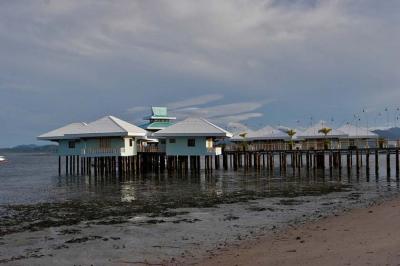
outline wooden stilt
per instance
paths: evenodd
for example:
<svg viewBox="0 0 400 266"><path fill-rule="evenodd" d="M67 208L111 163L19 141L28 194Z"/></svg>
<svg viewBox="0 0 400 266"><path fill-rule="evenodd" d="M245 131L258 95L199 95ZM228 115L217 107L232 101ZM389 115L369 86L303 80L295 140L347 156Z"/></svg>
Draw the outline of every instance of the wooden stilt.
<svg viewBox="0 0 400 266"><path fill-rule="evenodd" d="M379 153L377 149L375 152L375 171L376 179L380 178L379 177Z"/></svg>
<svg viewBox="0 0 400 266"><path fill-rule="evenodd" d="M389 180L391 176L391 167L390 156L390 152L388 149L387 153L387 157L386 155L387 159L387 179Z"/></svg>
<svg viewBox="0 0 400 266"><path fill-rule="evenodd" d="M396 149L396 158L395 156L396 160L396 164L395 162L396 168L396 178L398 181L400 172L399 169L399 149Z"/></svg>
<svg viewBox="0 0 400 266"><path fill-rule="evenodd" d="M61 176L61 156L58 156L58 175Z"/></svg>

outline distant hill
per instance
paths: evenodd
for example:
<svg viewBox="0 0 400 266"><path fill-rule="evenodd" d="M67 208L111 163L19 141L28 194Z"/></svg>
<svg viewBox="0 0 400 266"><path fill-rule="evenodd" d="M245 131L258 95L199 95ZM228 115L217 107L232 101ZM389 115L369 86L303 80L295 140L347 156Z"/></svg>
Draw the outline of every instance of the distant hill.
<svg viewBox="0 0 400 266"><path fill-rule="evenodd" d="M0 151L11 152L56 152L58 147L58 145L41 145L30 144L26 145L20 145L10 148L1 148Z"/></svg>
<svg viewBox="0 0 400 266"><path fill-rule="evenodd" d="M379 135L380 137L391 140L395 140L400 139L400 128L398 127L392 127L394 128L384 129L374 130L373 132Z"/></svg>

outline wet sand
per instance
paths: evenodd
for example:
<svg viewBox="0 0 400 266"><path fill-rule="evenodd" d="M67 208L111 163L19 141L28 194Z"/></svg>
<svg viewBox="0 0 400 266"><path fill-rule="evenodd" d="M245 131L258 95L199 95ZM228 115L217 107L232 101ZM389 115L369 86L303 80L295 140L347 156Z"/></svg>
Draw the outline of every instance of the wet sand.
<svg viewBox="0 0 400 266"><path fill-rule="evenodd" d="M301 196L293 198L263 198L251 200L247 197L239 202L219 204L207 207L175 208L158 212L138 214L129 212L122 206L107 207L115 210L111 216L98 216L99 219L82 221L78 223L71 221L66 224L54 219L63 213L72 219L71 204L63 205L56 216L45 217L34 223L27 221L20 226L12 224L3 228L11 227L12 230L0 230L3 234L0 238L0 265L96 265L155 264L176 265L201 264L205 257L212 256L246 241L254 240L263 235L281 231L288 227L295 226L342 212L350 208L359 208L387 199L390 195L383 197L379 194L359 193L351 191L346 192L342 191L316 196ZM38 217L31 212L49 208L49 204L39 209L19 208L9 213L17 212L16 217ZM79 214L91 207L85 207ZM18 215L19 211L23 212L23 216ZM399 195L396 191L392 196ZM57 204L54 208L61 207Z"/></svg>
<svg viewBox="0 0 400 266"><path fill-rule="evenodd" d="M207 259L200 264L205 265L322 265L326 266L331 265L399 265L400 261L400 199L396 199L377 204L368 208L362 208L356 209L313 222L306 223L295 228L290 228L275 234L262 237L256 240L251 240L240 243L237 247L233 247Z"/></svg>

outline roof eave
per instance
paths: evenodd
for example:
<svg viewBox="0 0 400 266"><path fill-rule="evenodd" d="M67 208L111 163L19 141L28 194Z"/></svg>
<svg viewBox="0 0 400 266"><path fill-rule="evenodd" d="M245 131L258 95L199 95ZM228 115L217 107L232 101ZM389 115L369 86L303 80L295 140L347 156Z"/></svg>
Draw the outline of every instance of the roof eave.
<svg viewBox="0 0 400 266"><path fill-rule="evenodd" d="M232 134L222 133L157 133L157 132L153 134L156 137L196 137L194 136L200 137L204 136L205 137L225 137L229 138L232 137Z"/></svg>
<svg viewBox="0 0 400 266"><path fill-rule="evenodd" d="M118 137L127 136L128 133L126 132L110 132L108 133L88 133L70 134L66 134L65 137L74 138L72 137L81 138L100 137Z"/></svg>

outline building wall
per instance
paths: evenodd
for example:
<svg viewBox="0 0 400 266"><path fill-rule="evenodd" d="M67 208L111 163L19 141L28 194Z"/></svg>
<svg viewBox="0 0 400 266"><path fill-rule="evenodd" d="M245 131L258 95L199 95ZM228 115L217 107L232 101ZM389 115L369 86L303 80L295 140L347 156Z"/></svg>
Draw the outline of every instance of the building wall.
<svg viewBox="0 0 400 266"><path fill-rule="evenodd" d="M167 155L176 156L196 156L215 155L215 152L209 150L206 145L207 139L206 137L170 137L166 139L166 153ZM195 146L193 147L189 147L188 144L188 139L195 139ZM176 143L170 143L170 139L175 139Z"/></svg>
<svg viewBox="0 0 400 266"><path fill-rule="evenodd" d="M58 150L58 155L63 156L69 156L76 155L80 155L81 151L81 150L83 147L83 142L78 140L59 140L58 143L59 143ZM75 148L69 148L69 142L71 141L75 141Z"/></svg>
<svg viewBox="0 0 400 266"><path fill-rule="evenodd" d="M100 145L100 138L95 138L76 140L60 140L59 142L58 155L63 156L67 156L76 155L92 157L115 156L131 156L137 154L137 146L134 138L132 142L132 146L130 146L130 138L115 137L110 139L110 143L109 147L103 148ZM75 148L69 148L69 141L75 141Z"/></svg>

